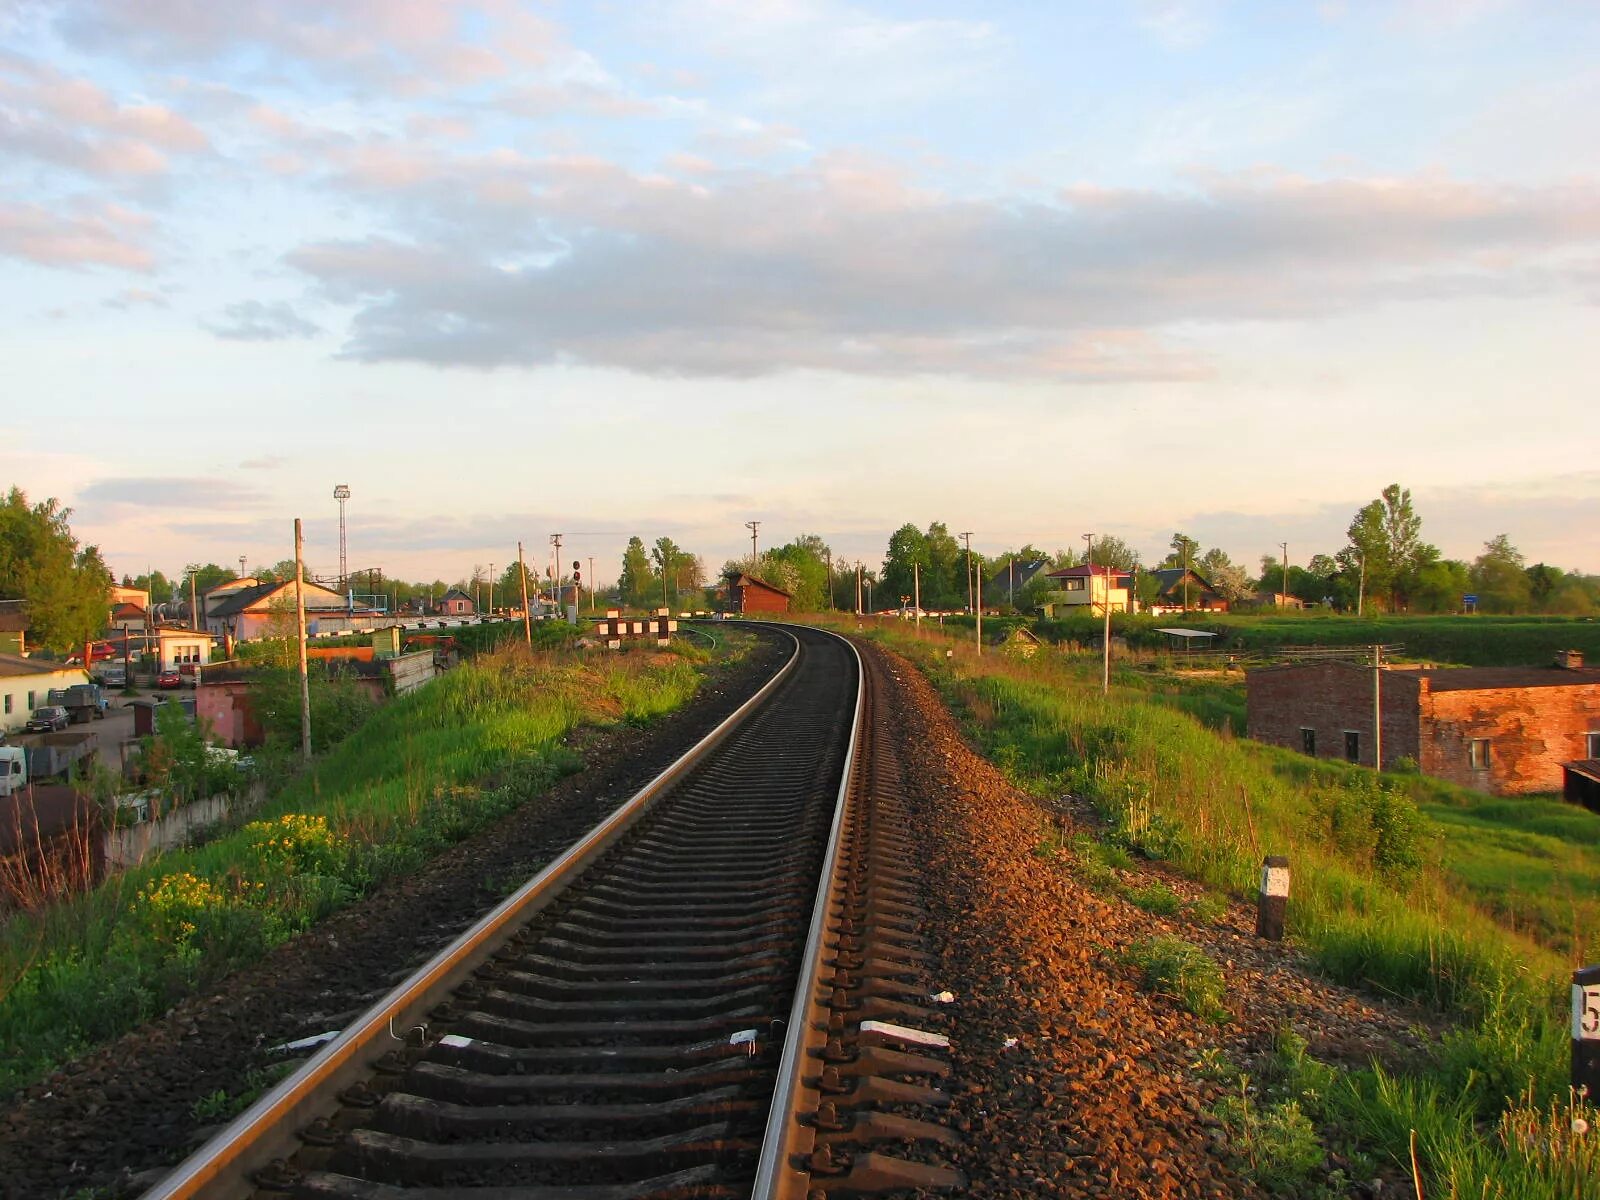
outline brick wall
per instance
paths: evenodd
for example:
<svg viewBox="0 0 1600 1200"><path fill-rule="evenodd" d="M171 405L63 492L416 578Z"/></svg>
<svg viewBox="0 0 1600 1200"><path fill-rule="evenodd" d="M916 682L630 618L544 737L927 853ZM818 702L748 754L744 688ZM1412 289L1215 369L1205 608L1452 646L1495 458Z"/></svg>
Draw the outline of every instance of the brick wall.
<svg viewBox="0 0 1600 1200"><path fill-rule="evenodd" d="M1585 733L1600 730L1600 684L1432 692L1425 688L1421 697L1422 753L1418 760L1425 773L1500 795L1562 790L1561 763L1588 757ZM1489 761L1486 769L1472 768L1470 742L1475 739L1489 740Z"/></svg>
<svg viewBox="0 0 1600 1200"><path fill-rule="evenodd" d="M1247 672L1247 735L1253 739L1302 751L1304 728L1314 730L1316 757L1345 760L1345 732L1353 730L1359 735L1359 763L1372 766L1374 750L1373 669L1339 662L1257 668ZM1383 766L1390 767L1400 757L1418 758L1419 678L1404 670L1384 670L1381 679Z"/></svg>

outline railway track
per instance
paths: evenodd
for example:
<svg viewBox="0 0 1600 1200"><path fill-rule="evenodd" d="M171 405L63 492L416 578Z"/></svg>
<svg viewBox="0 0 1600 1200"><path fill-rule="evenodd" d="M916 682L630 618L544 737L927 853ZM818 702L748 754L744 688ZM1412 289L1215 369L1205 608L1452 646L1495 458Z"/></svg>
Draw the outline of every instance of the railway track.
<svg viewBox="0 0 1600 1200"><path fill-rule="evenodd" d="M398 1200L633 1200L648 1197L806 1197L959 1188L962 1179L937 1160L950 1132L930 1119L945 1101L936 1084L947 1070L944 1012L932 998L920 941L913 835L896 803L897 760L875 753L874 678L844 639L795 627L792 654L779 674L702 743L342 1033L148 1194L148 1200L253 1196Z"/></svg>

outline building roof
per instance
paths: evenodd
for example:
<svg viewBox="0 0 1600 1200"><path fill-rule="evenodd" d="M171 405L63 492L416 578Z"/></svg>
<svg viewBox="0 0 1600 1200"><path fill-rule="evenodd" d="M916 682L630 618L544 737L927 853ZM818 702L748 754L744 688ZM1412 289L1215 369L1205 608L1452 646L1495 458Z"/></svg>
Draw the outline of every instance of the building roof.
<svg viewBox="0 0 1600 1200"><path fill-rule="evenodd" d="M271 581L236 590L211 608L208 616L213 618L237 615L272 597L282 590L294 588L293 581ZM307 581L305 586L308 609L326 610L332 608L345 609L347 605L345 598L332 590ZM324 600L332 598L336 603L315 603L319 599Z"/></svg>
<svg viewBox="0 0 1600 1200"><path fill-rule="evenodd" d="M754 585L787 597L792 596L787 591L758 578L741 572L729 582L733 586L742 587Z"/></svg>
<svg viewBox="0 0 1600 1200"><path fill-rule="evenodd" d="M1552 665L1531 667L1487 667L1423 668L1414 673L1429 680L1429 689L1434 692L1476 690L1515 689L1537 687L1600 686L1600 668L1563 668Z"/></svg>
<svg viewBox="0 0 1600 1200"><path fill-rule="evenodd" d="M29 627L26 612L15 606L0 607L0 632L26 632Z"/></svg>
<svg viewBox="0 0 1600 1200"><path fill-rule="evenodd" d="M458 587L451 587L441 598L441 603L453 597L458 597L475 603L473 596L468 593L464 590Z"/></svg>
<svg viewBox="0 0 1600 1200"><path fill-rule="evenodd" d="M1050 565L1049 558L1041 558L1025 560L1018 558L1010 559L1002 563L986 583L986 587L1005 587L1013 584L1018 587L1023 586L1042 570Z"/></svg>
<svg viewBox="0 0 1600 1200"><path fill-rule="evenodd" d="M1185 639L1204 638L1212 638L1218 635L1213 632L1202 631L1179 627L1164 627L1154 630L1156 632Z"/></svg>
<svg viewBox="0 0 1600 1200"><path fill-rule="evenodd" d="M1125 569L1108 567L1102 564L1087 564L1050 571L1047 575L1048 578L1071 578L1112 575L1126 578L1130 576L1131 572Z"/></svg>
<svg viewBox="0 0 1600 1200"><path fill-rule="evenodd" d="M9 654L0 653L0 677L11 677L54 674L71 671L81 671L80 667L70 666L66 663L48 660L37 660Z"/></svg>
<svg viewBox="0 0 1600 1200"><path fill-rule="evenodd" d="M1577 774L1597 783L1600 783L1600 759L1584 759L1569 762L1562 764L1564 770Z"/></svg>
<svg viewBox="0 0 1600 1200"><path fill-rule="evenodd" d="M1181 586L1186 576L1192 579L1202 590L1215 593L1215 590L1209 582L1192 568L1163 568L1150 570L1144 573L1158 580L1162 594L1170 593Z"/></svg>

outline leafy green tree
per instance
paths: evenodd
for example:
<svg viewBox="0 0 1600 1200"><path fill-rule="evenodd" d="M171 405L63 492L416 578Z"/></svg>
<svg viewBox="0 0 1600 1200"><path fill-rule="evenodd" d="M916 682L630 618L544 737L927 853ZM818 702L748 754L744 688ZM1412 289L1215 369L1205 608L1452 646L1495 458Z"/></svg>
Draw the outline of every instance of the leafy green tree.
<svg viewBox="0 0 1600 1200"><path fill-rule="evenodd" d="M1502 533L1485 543L1484 553L1475 560L1470 573L1473 589L1479 597L1478 607L1484 611L1511 614L1530 611L1533 600L1533 589L1526 572L1524 556L1509 542L1508 535Z"/></svg>
<svg viewBox="0 0 1600 1200"><path fill-rule="evenodd" d="M1095 566L1107 566L1120 571L1131 571L1140 565L1139 554L1127 543L1117 536L1108 535L1094 539L1092 551L1092 559Z"/></svg>
<svg viewBox="0 0 1600 1200"><path fill-rule="evenodd" d="M1160 565L1167 569L1189 567L1198 570L1202 555L1200 543L1187 535L1176 531L1169 542L1169 553Z"/></svg>
<svg viewBox="0 0 1600 1200"><path fill-rule="evenodd" d="M650 555L641 538L635 536L630 538L624 553L618 587L622 603L627 606L638 607L649 606L660 593L660 580L652 568Z"/></svg>
<svg viewBox="0 0 1600 1200"><path fill-rule="evenodd" d="M1444 613L1460 611L1464 597L1472 588L1467 565L1457 560L1437 560L1426 564L1420 568L1410 594L1410 607L1416 611L1430 613Z"/></svg>
<svg viewBox="0 0 1600 1200"><path fill-rule="evenodd" d="M104 629L108 614L108 591L113 579L95 546L80 547L67 522L72 510L61 507L54 498L30 506L22 490L12 486L0 511L0 599L22 599L28 619L30 640L58 654L77 650Z"/></svg>
<svg viewBox="0 0 1600 1200"><path fill-rule="evenodd" d="M784 545L769 550L765 557L780 568L789 582L780 586L791 593L792 611L807 612L821 611L828 604L828 575L831 550L820 536L806 533Z"/></svg>
<svg viewBox="0 0 1600 1200"><path fill-rule="evenodd" d="M890 536L880 575L885 591L896 596L917 594L916 575L920 570L921 580L920 593L926 607L939 607L932 602L935 591L943 593L944 588L931 578L932 565L926 535L911 523L905 523Z"/></svg>

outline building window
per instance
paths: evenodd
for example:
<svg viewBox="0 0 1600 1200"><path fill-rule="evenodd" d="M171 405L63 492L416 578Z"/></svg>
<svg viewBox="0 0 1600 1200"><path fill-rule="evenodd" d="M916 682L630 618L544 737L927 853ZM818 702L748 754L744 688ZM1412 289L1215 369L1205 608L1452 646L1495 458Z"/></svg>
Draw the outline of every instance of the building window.
<svg viewBox="0 0 1600 1200"><path fill-rule="evenodd" d="M1360 736L1358 731L1345 730L1344 735L1344 752L1346 760L1353 763L1360 762Z"/></svg>
<svg viewBox="0 0 1600 1200"><path fill-rule="evenodd" d="M4 697L4 714L10 714L13 710L13 697L10 693L6 693Z"/></svg>
<svg viewBox="0 0 1600 1200"><path fill-rule="evenodd" d="M1069 591L1080 591L1085 590L1085 580L1081 578L1069 578L1064 581L1064 590Z"/></svg>
<svg viewBox="0 0 1600 1200"><path fill-rule="evenodd" d="M1308 755L1315 756L1316 746L1315 729L1302 727L1300 731L1303 752Z"/></svg>
<svg viewBox="0 0 1600 1200"><path fill-rule="evenodd" d="M1473 770L1487 770L1490 765L1490 739L1471 739L1470 744L1470 765Z"/></svg>
<svg viewBox="0 0 1600 1200"><path fill-rule="evenodd" d="M1586 757L1592 759L1600 758L1600 732L1589 732L1586 736L1587 750Z"/></svg>
<svg viewBox="0 0 1600 1200"><path fill-rule="evenodd" d="M27 694L27 706L30 713L36 706L36 695L35 691L29 690Z"/></svg>

